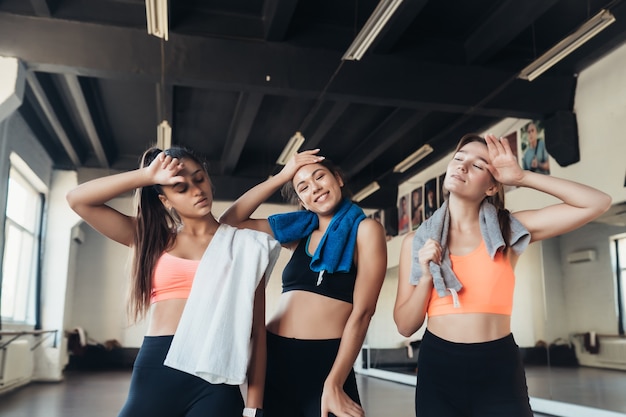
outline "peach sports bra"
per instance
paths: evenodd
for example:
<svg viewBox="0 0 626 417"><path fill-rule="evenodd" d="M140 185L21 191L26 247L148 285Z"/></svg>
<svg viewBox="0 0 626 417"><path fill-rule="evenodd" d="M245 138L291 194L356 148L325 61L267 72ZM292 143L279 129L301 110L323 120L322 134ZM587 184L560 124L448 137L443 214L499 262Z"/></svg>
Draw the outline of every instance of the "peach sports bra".
<svg viewBox="0 0 626 417"><path fill-rule="evenodd" d="M469 254L460 256L450 255L452 269L464 287L458 293L460 307L454 308L452 296L439 297L436 291L433 287L428 308L428 317L450 314L477 313L487 313L511 315L513 304L513 297L515 281L514 271L507 256L499 250L492 261L483 240L480 245Z"/></svg>
<svg viewBox="0 0 626 417"><path fill-rule="evenodd" d="M195 274L199 264L200 260L192 260L176 257L165 251L156 263L153 276L152 282L151 303L169 299L188 299Z"/></svg>

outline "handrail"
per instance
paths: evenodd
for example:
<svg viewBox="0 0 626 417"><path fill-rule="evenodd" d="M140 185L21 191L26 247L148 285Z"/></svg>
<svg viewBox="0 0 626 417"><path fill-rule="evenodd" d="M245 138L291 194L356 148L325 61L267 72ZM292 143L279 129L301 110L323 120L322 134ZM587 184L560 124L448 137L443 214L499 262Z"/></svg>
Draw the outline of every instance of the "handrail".
<svg viewBox="0 0 626 417"><path fill-rule="evenodd" d="M59 330L40 330L18 331L12 331L0 330L0 337L7 336L14 336L7 340L9 341L4 342L0 339L0 350L4 350L9 344L23 336L31 335L38 336L46 335L45 337L37 341L30 349L32 351L36 349L40 345L51 335L54 334L54 340L53 347L56 347L56 336Z"/></svg>

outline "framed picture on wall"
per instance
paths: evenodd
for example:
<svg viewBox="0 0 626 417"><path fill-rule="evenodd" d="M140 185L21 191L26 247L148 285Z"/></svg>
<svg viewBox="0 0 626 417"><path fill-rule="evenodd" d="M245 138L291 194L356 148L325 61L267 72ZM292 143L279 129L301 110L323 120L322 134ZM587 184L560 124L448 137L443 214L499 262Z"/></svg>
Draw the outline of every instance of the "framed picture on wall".
<svg viewBox="0 0 626 417"><path fill-rule="evenodd" d="M549 157L545 144L545 132L542 120L532 120L523 126L520 133L521 139L521 148L522 152L521 159L521 165L523 169L548 175L550 174Z"/></svg>
<svg viewBox="0 0 626 417"><path fill-rule="evenodd" d="M421 186L416 188L411 191L411 203L410 207L411 215L411 229L414 230L422 223L423 219L423 187Z"/></svg>
<svg viewBox="0 0 626 417"><path fill-rule="evenodd" d="M410 194L407 194L400 197L398 201L397 211L398 213L398 236L409 231L410 224L409 205L409 200Z"/></svg>
<svg viewBox="0 0 626 417"><path fill-rule="evenodd" d="M447 190L444 189L444 185L445 173L438 177L438 207L440 207L447 198L448 194Z"/></svg>
<svg viewBox="0 0 626 417"><path fill-rule="evenodd" d="M432 178L425 183L424 188L424 219L431 217L434 212L438 207L437 196L437 186L438 182L437 178Z"/></svg>

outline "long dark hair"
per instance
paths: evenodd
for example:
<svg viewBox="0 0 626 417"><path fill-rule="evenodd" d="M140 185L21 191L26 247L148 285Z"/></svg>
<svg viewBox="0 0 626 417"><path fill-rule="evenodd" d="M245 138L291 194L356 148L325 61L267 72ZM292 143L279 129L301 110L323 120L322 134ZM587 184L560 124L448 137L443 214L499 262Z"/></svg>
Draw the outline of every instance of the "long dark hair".
<svg viewBox="0 0 626 417"><path fill-rule="evenodd" d="M344 198L351 199L352 194L347 185L346 182L345 176L340 168L329 159L326 158L321 161L316 163L323 166L328 169L331 173L342 180L344 184L342 188L342 195ZM293 185L293 181L288 181L282 186L281 191L281 196L289 203L295 205L300 205L300 200L295 189Z"/></svg>
<svg viewBox="0 0 626 417"><path fill-rule="evenodd" d="M506 254L508 250L511 235L510 216L509 218L510 212L505 207L505 191L503 185L494 179L494 181L497 186L498 190L494 195L485 197L485 199L496 207L497 211L499 226L505 242L505 247L503 252ZM467 134L462 137L456 147L455 153L459 151L465 145L472 142L478 142L487 146L485 139L479 135L471 133L472 134Z"/></svg>
<svg viewBox="0 0 626 417"><path fill-rule="evenodd" d="M168 211L159 199L159 195L164 194L161 185L152 185L137 189L135 193L136 210L136 227L134 235L133 255L130 293L128 307L130 317L137 321L145 316L149 308L152 289L152 278L155 266L162 253L171 247L175 240L178 226L180 226L180 219L174 210ZM162 152L174 158L192 160L202 166L208 176L207 164L191 150L183 147L173 147L163 151L155 146L144 152L140 162L140 169L149 166L156 157Z"/></svg>

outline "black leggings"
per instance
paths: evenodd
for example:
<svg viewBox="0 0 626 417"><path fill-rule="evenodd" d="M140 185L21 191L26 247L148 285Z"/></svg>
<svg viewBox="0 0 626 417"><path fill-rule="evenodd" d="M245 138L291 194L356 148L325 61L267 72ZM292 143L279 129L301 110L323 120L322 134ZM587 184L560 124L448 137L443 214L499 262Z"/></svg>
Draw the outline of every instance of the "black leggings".
<svg viewBox="0 0 626 417"><path fill-rule="evenodd" d="M137 417L141 416L160 417L241 417L244 405L239 385L212 384L198 377L163 365L166 356L173 336L145 337L134 365L128 398L118 417Z"/></svg>
<svg viewBox="0 0 626 417"><path fill-rule="evenodd" d="M303 340L283 337L267 332L267 367L264 402L264 416L269 417L320 417L321 411L321 397L324 383L335 360L339 347L340 339L321 340ZM354 401L360 404L355 375L352 369L343 387L347 395Z"/></svg>
<svg viewBox="0 0 626 417"><path fill-rule="evenodd" d="M481 343L453 343L440 338L426 330L419 348L416 395L415 400L417 417L533 417L530 407L524 370L519 351L512 334L498 340Z"/></svg>

